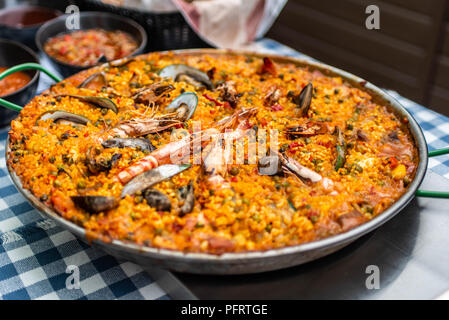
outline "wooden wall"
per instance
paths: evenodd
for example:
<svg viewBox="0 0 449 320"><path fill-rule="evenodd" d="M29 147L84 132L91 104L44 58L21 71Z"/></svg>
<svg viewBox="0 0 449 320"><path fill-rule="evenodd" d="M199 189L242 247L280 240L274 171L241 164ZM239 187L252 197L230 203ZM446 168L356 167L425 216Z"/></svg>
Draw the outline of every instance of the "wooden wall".
<svg viewBox="0 0 449 320"><path fill-rule="evenodd" d="M336 66L363 77L381 87L394 89L404 96L449 116L449 0L337 0L290 0L269 32L267 36L279 41L326 63ZM380 7L380 30L367 30L365 26L366 13L365 9L370 3Z"/></svg>

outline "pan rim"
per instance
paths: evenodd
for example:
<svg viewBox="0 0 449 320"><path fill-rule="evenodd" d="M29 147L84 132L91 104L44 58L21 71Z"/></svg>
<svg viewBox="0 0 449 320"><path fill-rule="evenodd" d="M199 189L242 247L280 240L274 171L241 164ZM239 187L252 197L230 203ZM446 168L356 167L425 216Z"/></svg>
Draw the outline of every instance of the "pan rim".
<svg viewBox="0 0 449 320"><path fill-rule="evenodd" d="M291 63L301 66L305 66L339 76L353 85L362 87L371 94L375 94L377 99L381 99L395 111L407 118L409 129L415 141L415 145L418 149L419 163L414 177L406 192L387 209L371 220L348 231L327 238L306 243L261 251L232 252L219 255L208 253L185 252L167 249L145 246L119 240L113 240L106 242L99 239L89 239L91 243L110 247L114 249L145 256L161 259L171 259L186 262L191 262L223 264L240 262L242 260L255 260L268 257L289 255L330 248L349 243L378 228L397 214L412 200L426 173L428 161L428 150L426 141L421 128L410 112L395 99L382 89L363 79L350 73L323 63L287 56L246 51L215 49L185 49L159 52L163 54L169 52L181 55L185 54L240 55L255 57L269 57L275 61ZM19 178L12 169L8 160L9 148L9 135L6 142L5 155L8 171L12 180L16 187L33 206L47 217L54 220L66 229L79 237L87 239L85 229L60 216L51 208L45 205L28 190L24 189ZM145 56L146 54L134 57Z"/></svg>

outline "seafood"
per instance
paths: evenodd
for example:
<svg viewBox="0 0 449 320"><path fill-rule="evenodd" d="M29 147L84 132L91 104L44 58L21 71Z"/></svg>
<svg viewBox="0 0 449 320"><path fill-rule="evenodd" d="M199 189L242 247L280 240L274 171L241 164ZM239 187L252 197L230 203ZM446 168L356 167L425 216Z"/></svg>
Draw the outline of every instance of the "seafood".
<svg viewBox="0 0 449 320"><path fill-rule="evenodd" d="M344 78L277 58L229 53L194 54L182 52L154 52L131 59L110 62L78 74L53 86L30 102L12 122L9 134L8 167L16 173L25 189L64 218L78 224L91 236L106 241L118 240L144 246L186 252L217 254L266 250L302 244L345 232L380 215L403 195L413 180L419 161L418 151L405 119L371 96L371 91Z"/></svg>
<svg viewBox="0 0 449 320"><path fill-rule="evenodd" d="M159 76L163 78L170 78L176 81L183 81L191 84L199 88L204 87L208 89L214 89L214 85L210 80L207 74L197 69L187 65L179 64L174 64L168 66L164 68L160 71Z"/></svg>

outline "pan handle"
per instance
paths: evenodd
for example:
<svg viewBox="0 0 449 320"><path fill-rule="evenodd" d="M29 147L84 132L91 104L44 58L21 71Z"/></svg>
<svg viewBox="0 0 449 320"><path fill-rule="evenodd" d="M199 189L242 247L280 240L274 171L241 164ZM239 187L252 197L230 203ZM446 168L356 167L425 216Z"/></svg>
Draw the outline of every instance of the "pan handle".
<svg viewBox="0 0 449 320"><path fill-rule="evenodd" d="M15 72L16 72L28 69L32 69L41 71L48 75L51 78L56 82L60 82L62 79L55 75L39 64L35 63L23 63L25 64L20 64L10 68L1 73L0 74L0 80L1 80L5 77ZM4 99L0 98L0 106L19 112L20 112L23 107L20 106L16 104L10 102Z"/></svg>
<svg viewBox="0 0 449 320"><path fill-rule="evenodd" d="M449 198L449 192L436 191L418 190L417 189L416 196L424 197L439 198ZM435 150L429 152L428 156L431 157L447 154L449 154L449 146L448 148L444 148Z"/></svg>

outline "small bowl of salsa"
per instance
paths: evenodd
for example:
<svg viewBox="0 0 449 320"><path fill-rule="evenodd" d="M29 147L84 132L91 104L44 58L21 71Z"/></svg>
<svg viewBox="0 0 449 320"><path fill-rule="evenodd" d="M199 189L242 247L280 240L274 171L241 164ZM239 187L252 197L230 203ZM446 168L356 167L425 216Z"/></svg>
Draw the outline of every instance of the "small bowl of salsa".
<svg viewBox="0 0 449 320"><path fill-rule="evenodd" d="M37 6L19 6L15 7L11 7L0 10L0 38L4 38L20 42L37 51L35 44L35 36L37 31L44 23L61 15L60 11L55 9Z"/></svg>
<svg viewBox="0 0 449 320"><path fill-rule="evenodd" d="M80 15L80 29L68 30L66 23L67 15L63 15L44 24L38 31L36 35L36 44L41 51L45 54L64 77L67 77L90 67L107 62L143 53L147 42L147 35L143 28L138 24L132 20L114 14L99 12L82 12Z"/></svg>
<svg viewBox="0 0 449 320"><path fill-rule="evenodd" d="M23 106L28 103L31 98L35 95L37 88L39 77L39 72L35 70L24 70L11 74L0 81L0 97L10 102ZM0 73L16 65L29 62L39 63L39 60L33 50L17 42L5 39L0 39ZM17 112L0 107L0 127L2 127L9 124L11 120L17 116Z"/></svg>

